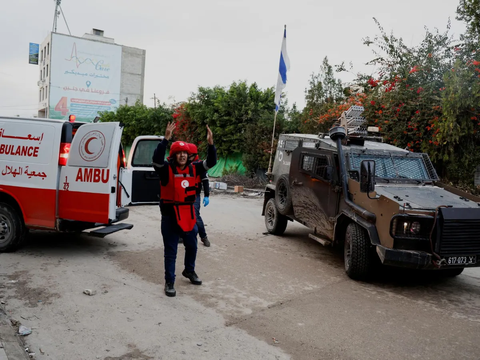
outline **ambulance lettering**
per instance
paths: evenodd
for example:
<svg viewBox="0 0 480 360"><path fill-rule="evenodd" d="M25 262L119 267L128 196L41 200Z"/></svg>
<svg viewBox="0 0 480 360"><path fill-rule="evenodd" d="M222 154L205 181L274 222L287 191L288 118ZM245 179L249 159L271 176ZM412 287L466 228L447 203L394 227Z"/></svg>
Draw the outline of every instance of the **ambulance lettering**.
<svg viewBox="0 0 480 360"><path fill-rule="evenodd" d="M0 155L24 156L29 157L38 157L38 155L39 147L29 146L18 146L12 145L0 144Z"/></svg>
<svg viewBox="0 0 480 360"><path fill-rule="evenodd" d="M78 182L89 182L98 183L100 182L107 183L109 179L109 174L110 170L109 169L105 169L79 168L77 174L75 181Z"/></svg>

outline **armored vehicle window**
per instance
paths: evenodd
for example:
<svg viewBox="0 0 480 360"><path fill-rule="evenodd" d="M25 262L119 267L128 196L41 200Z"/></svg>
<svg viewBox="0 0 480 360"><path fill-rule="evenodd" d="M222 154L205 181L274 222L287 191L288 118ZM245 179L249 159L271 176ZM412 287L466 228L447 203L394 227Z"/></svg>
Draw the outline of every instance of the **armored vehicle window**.
<svg viewBox="0 0 480 360"><path fill-rule="evenodd" d="M329 167L329 163L328 159L326 155L302 155L302 164L301 169L306 172L310 173L311 175L321 179L326 180L326 179L330 180L331 174Z"/></svg>
<svg viewBox="0 0 480 360"><path fill-rule="evenodd" d="M376 164L376 176L382 178L399 178L421 180L431 180L426 168L422 157L393 156L380 154L366 154L368 153L361 154L351 153L349 156L351 170L359 170L361 161L364 160L374 160Z"/></svg>
<svg viewBox="0 0 480 360"><path fill-rule="evenodd" d="M317 143L313 142L309 142L304 141L303 140L302 147L307 148L313 148L311 149L315 148L315 144Z"/></svg>
<svg viewBox="0 0 480 360"><path fill-rule="evenodd" d="M319 155L321 156L316 157L315 171L315 175L316 175L321 178L325 179L326 178L327 170L328 165L329 165L327 157L323 155Z"/></svg>
<svg viewBox="0 0 480 360"><path fill-rule="evenodd" d="M296 140L286 140L285 143L285 148L286 150L290 150L292 151L298 147L298 143L300 143Z"/></svg>
<svg viewBox="0 0 480 360"><path fill-rule="evenodd" d="M423 179L428 178L428 176L422 161L420 159L404 158L395 159L395 165L397 168L399 174L406 174L405 176L412 179Z"/></svg>
<svg viewBox="0 0 480 360"><path fill-rule="evenodd" d="M312 156L304 155L302 159L302 169L306 171L311 172L313 169L314 161L314 157Z"/></svg>

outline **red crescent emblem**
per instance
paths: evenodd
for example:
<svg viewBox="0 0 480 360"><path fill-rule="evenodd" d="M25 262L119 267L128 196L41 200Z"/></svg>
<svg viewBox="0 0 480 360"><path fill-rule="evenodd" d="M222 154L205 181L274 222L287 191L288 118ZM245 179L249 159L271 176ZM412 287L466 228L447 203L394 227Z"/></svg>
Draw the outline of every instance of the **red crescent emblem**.
<svg viewBox="0 0 480 360"><path fill-rule="evenodd" d="M85 142L85 149L86 153L90 154L90 155L94 153L90 151L88 147L91 141L95 139L97 139L97 137L93 137L89 139Z"/></svg>

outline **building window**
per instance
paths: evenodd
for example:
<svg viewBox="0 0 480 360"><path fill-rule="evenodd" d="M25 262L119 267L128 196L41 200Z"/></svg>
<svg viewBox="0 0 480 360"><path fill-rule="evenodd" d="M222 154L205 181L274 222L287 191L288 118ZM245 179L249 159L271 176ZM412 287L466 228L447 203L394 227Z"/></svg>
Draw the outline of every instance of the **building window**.
<svg viewBox="0 0 480 360"><path fill-rule="evenodd" d="M41 102L41 90L40 88L39 95L39 102Z"/></svg>
<svg viewBox="0 0 480 360"><path fill-rule="evenodd" d="M44 88L40 89L40 101L44 100L43 99L43 89Z"/></svg>
<svg viewBox="0 0 480 360"><path fill-rule="evenodd" d="M48 77L48 63L46 66L46 77Z"/></svg>
<svg viewBox="0 0 480 360"><path fill-rule="evenodd" d="M40 69L40 80L42 80L42 69Z"/></svg>
<svg viewBox="0 0 480 360"><path fill-rule="evenodd" d="M46 86L45 89L45 99L48 99L48 86Z"/></svg>
<svg viewBox="0 0 480 360"><path fill-rule="evenodd" d="M40 60L43 61L43 50L41 50L40 56Z"/></svg>
<svg viewBox="0 0 480 360"><path fill-rule="evenodd" d="M47 43L47 57L49 54L49 43Z"/></svg>

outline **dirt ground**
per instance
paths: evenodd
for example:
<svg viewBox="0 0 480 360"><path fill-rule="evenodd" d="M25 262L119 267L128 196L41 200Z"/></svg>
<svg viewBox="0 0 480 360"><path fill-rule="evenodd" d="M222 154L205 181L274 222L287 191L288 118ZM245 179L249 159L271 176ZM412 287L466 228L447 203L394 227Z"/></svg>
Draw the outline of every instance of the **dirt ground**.
<svg viewBox="0 0 480 360"><path fill-rule="evenodd" d="M0 300L4 301L9 316L34 330L25 340L39 359L296 359L453 359L478 359L480 324L480 271L469 269L457 278L442 278L423 273L384 268L371 282L354 282L344 274L341 251L325 247L308 238L308 228L290 222L283 237L267 235L261 214L263 197L213 193L209 206L201 210L212 246L207 248L199 244L196 270L203 281L203 286L195 286L182 276L184 249L180 244L177 262L176 298L167 298L163 292L163 246L160 234L160 214L157 206L132 206L129 221L135 225L131 231L120 232L99 240L88 236L37 232L31 235L25 247L16 253L0 254ZM84 295L85 288L97 291L94 296Z"/></svg>

